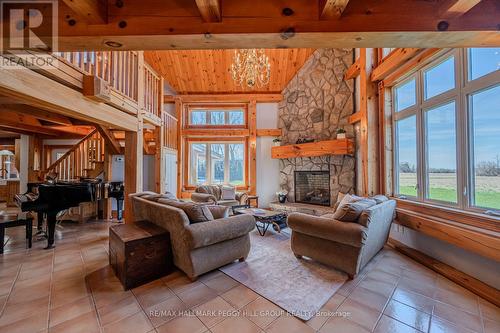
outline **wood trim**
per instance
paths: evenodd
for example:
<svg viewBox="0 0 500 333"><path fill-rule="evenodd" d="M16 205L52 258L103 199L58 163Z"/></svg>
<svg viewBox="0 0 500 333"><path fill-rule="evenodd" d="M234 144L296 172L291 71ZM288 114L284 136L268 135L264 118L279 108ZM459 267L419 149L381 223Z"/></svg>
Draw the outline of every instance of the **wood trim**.
<svg viewBox="0 0 500 333"><path fill-rule="evenodd" d="M182 161L184 161L183 154L186 155L185 149L182 149L183 147L182 143L183 139L181 133L183 125L183 107L182 100L177 96L174 101L175 101L175 106L176 118L178 119L177 124L177 147L178 151L177 158L177 197L180 198L181 196L183 183L182 179L182 175L183 165Z"/></svg>
<svg viewBox="0 0 500 333"><path fill-rule="evenodd" d="M396 250L449 279L483 298L499 307L500 305L500 291L497 289L488 285L473 277L450 266L406 245L394 239L390 238L387 244Z"/></svg>
<svg viewBox="0 0 500 333"><path fill-rule="evenodd" d="M422 233L431 237L436 238L464 249L495 260L500 262L500 237L499 233L465 226L466 225L451 222L451 221L418 213L403 209L397 207L397 217L394 222L408 228Z"/></svg>
<svg viewBox="0 0 500 333"><path fill-rule="evenodd" d="M257 191L257 180L256 159L257 153L256 149L257 141L257 119L256 100L251 100L248 106L248 126L250 133L248 140L249 164L248 163L250 181L249 186L250 186L249 193L251 195L256 195Z"/></svg>
<svg viewBox="0 0 500 333"><path fill-rule="evenodd" d="M265 136L278 137L282 136L282 129L257 129L257 136L260 137Z"/></svg>
<svg viewBox="0 0 500 333"><path fill-rule="evenodd" d="M219 137L232 137L236 136L241 137L246 137L250 135L250 131L247 129L224 129L220 128L216 129L208 128L199 129L191 128L183 129L181 133L182 136L189 137L195 136L212 137L215 135Z"/></svg>
<svg viewBox="0 0 500 333"><path fill-rule="evenodd" d="M354 124L361 121L366 116L364 112L359 111L357 112L348 117L348 121L350 124Z"/></svg>
<svg viewBox="0 0 500 333"><path fill-rule="evenodd" d="M421 64L426 62L434 57L444 50L442 49L431 48L433 49L426 49L397 68L386 77L383 80L384 86L388 88L394 85L402 76L410 74L418 68Z"/></svg>
<svg viewBox="0 0 500 333"><path fill-rule="evenodd" d="M395 50L385 57L377 67L376 66L370 75L371 81L379 81L385 78L391 73L396 70L402 65L410 59L414 57L418 54L423 51L423 49L415 48L400 48Z"/></svg>
<svg viewBox="0 0 500 333"><path fill-rule="evenodd" d="M337 139L335 140L328 140L309 143L280 146L271 147L271 157L275 159L318 156L331 155L337 155L354 154L354 142L350 139Z"/></svg>
<svg viewBox="0 0 500 333"><path fill-rule="evenodd" d="M428 203L405 200L394 198L397 202L398 208L416 212L462 224L495 232L500 232L500 218L497 218L483 214L454 208L435 205Z"/></svg>
<svg viewBox="0 0 500 333"><path fill-rule="evenodd" d="M344 80L348 80L353 79L358 76L360 75L361 68L360 59L358 58L347 70L344 75Z"/></svg>
<svg viewBox="0 0 500 333"><path fill-rule="evenodd" d="M180 98L183 103L202 102L207 102L211 103L216 102L225 102L244 103L248 103L253 100L257 102L279 102L283 100L283 94L270 93L268 94L203 94L177 95L173 96L165 95L165 101L169 101L173 98Z"/></svg>

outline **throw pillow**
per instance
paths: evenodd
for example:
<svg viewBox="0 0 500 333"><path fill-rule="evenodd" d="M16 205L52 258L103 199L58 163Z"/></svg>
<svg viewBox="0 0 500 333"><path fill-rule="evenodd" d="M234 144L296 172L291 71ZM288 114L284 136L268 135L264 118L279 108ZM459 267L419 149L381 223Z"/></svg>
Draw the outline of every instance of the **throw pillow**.
<svg viewBox="0 0 500 333"><path fill-rule="evenodd" d="M363 211L377 204L375 201L376 200L368 199L367 198L347 203L339 207L335 213L333 217L337 220L345 222L356 222L360 216Z"/></svg>
<svg viewBox="0 0 500 333"><path fill-rule="evenodd" d="M187 216L191 224L210 221L215 219L209 209L206 205L202 205L191 202L184 202L175 200L167 199L159 199L158 202L164 204L172 206L183 210Z"/></svg>
<svg viewBox="0 0 500 333"><path fill-rule="evenodd" d="M222 189L221 200L235 200L236 195L236 191L235 187L231 186L222 186Z"/></svg>
<svg viewBox="0 0 500 333"><path fill-rule="evenodd" d="M377 204L381 204L380 203L390 200L384 195L381 194L377 195L376 195L369 198L375 200Z"/></svg>

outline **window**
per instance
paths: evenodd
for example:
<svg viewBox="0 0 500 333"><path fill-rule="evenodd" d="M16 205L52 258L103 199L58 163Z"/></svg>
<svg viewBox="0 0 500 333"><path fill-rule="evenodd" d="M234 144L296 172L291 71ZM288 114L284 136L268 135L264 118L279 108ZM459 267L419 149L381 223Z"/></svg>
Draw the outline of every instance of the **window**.
<svg viewBox="0 0 500 333"><path fill-rule="evenodd" d="M201 109L197 108L191 108L189 111L189 126L225 126L240 127L245 126L245 110L242 108L217 108L211 109L205 108Z"/></svg>
<svg viewBox="0 0 500 333"><path fill-rule="evenodd" d="M409 199L456 207L476 211L500 210L500 48L483 48L481 49L455 49L444 53L436 59L404 78L392 88L394 133L394 193Z"/></svg>
<svg viewBox="0 0 500 333"><path fill-rule="evenodd" d="M470 95L469 98L471 125L471 152L473 156L472 163L472 182L471 205L479 207L492 208L500 210L500 85Z"/></svg>
<svg viewBox="0 0 500 333"><path fill-rule="evenodd" d="M189 142L189 185L210 184L220 184L245 185L245 142Z"/></svg>
<svg viewBox="0 0 500 333"><path fill-rule="evenodd" d="M406 82L399 86L395 88L396 111L398 112L403 110L416 104L416 86L415 79L412 79Z"/></svg>

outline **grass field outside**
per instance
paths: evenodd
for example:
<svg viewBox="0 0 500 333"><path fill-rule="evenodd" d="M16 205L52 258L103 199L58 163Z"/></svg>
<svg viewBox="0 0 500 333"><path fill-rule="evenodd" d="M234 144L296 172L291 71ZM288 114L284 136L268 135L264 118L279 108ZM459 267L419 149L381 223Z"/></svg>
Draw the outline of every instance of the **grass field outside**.
<svg viewBox="0 0 500 333"><path fill-rule="evenodd" d="M500 176L476 176L475 193L475 206L483 207L487 208L500 209ZM429 178L431 186L430 187L430 199L451 202L457 202L456 179L456 174L452 173L431 173ZM415 173L400 173L400 190L398 194L412 196L416 196L417 192L414 185L416 177Z"/></svg>

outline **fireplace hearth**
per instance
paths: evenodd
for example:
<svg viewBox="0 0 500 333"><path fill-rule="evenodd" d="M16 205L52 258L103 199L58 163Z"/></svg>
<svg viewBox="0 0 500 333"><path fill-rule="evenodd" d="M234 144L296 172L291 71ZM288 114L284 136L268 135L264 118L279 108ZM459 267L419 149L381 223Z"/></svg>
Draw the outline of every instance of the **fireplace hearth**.
<svg viewBox="0 0 500 333"><path fill-rule="evenodd" d="M305 203L326 206L330 206L330 171L295 171L294 175L295 185L295 202Z"/></svg>

